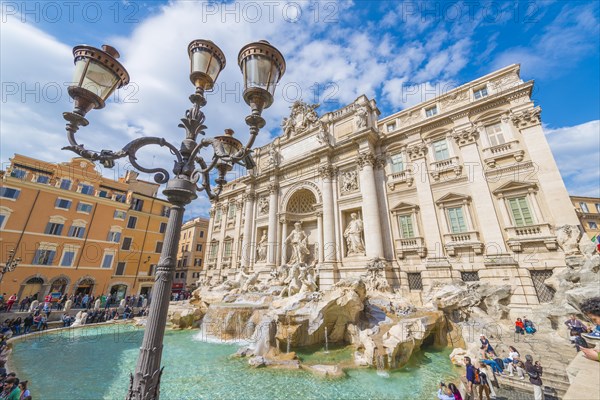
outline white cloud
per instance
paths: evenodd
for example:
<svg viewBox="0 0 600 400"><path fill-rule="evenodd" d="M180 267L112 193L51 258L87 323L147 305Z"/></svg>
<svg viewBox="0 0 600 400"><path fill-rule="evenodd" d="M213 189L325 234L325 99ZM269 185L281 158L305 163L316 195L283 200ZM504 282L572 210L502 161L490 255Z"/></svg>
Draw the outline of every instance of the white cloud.
<svg viewBox="0 0 600 400"><path fill-rule="evenodd" d="M573 195L600 197L600 120L596 120L574 126L551 129L545 129L545 133L569 193Z"/></svg>

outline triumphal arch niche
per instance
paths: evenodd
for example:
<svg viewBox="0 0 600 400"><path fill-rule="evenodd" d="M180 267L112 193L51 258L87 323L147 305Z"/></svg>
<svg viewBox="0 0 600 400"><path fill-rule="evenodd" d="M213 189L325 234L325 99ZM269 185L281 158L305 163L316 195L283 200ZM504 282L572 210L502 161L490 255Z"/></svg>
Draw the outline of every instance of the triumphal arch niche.
<svg viewBox="0 0 600 400"><path fill-rule="evenodd" d="M282 121L280 134L271 142L255 151L256 168L227 184L218 202L212 205L209 231L209 250L203 274L203 282L219 283L231 278L243 268L266 281L284 266L300 262L318 272L318 284L325 289L341 279L363 276L378 282L383 277L392 289L417 296L435 285L453 280L480 281L496 285L515 283L512 304L537 304L545 276L566 265L560 231L579 223L554 162L541 126L540 110L530 99L533 82L521 81L518 65L511 65L427 101L382 118L375 101L364 96L337 110L320 114L318 105L297 101L290 106L290 114Z"/></svg>

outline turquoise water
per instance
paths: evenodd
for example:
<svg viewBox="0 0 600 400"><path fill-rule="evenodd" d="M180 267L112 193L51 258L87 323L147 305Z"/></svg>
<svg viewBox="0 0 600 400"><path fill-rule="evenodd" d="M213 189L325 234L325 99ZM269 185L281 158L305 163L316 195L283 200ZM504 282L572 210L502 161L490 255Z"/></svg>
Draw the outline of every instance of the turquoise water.
<svg viewBox="0 0 600 400"><path fill-rule="evenodd" d="M170 331L166 333L163 359L164 371L161 387L161 400L204 399L321 399L434 399L438 383L456 377L458 372L449 362L448 351L425 350L416 354L406 368L389 374L389 378L381 377L372 369L347 370L347 378L336 380L317 378L308 372L295 370L251 369L246 360L229 357L237 350L237 345L202 342L194 339L198 331ZM73 399L124 399L128 386L128 373L134 370L143 331L132 327L121 326L77 329L66 332L39 336L29 340L15 343L10 365L22 380L29 380L34 399L56 400Z"/></svg>

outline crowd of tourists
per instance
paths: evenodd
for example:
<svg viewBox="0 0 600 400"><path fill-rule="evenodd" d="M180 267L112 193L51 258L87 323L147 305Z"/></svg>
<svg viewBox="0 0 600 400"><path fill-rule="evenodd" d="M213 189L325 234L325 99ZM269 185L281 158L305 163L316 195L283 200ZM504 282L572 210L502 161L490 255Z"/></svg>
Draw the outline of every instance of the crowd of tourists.
<svg viewBox="0 0 600 400"><path fill-rule="evenodd" d="M513 346L508 346L508 353L502 356L498 354L485 334L480 334L480 341L481 345L477 359L473 360L469 357L464 357L465 375L463 379L464 387L463 393L454 383L440 383L437 394L439 400L462 400L465 394L464 400L485 399L492 399L496 397L496 388L500 387L496 376L509 376L530 383L533 389L535 400L543 400L543 367L540 361L534 361L533 356L528 354L523 357L519 351ZM590 343L585 339L600 339L600 296L586 300L581 304L580 312L594 325L590 326L573 315L564 323L569 331L570 339L577 352L582 351L585 357L594 361L600 361L600 354L595 345ZM516 319L515 326L515 333L520 335L535 334L537 329L532 321L524 317Z"/></svg>
<svg viewBox="0 0 600 400"><path fill-rule="evenodd" d="M8 372L5 367L8 356L10 352L10 345L8 344L4 335L0 334L0 400L31 400L32 396L30 391L28 388L28 381L24 380L20 380L14 372Z"/></svg>

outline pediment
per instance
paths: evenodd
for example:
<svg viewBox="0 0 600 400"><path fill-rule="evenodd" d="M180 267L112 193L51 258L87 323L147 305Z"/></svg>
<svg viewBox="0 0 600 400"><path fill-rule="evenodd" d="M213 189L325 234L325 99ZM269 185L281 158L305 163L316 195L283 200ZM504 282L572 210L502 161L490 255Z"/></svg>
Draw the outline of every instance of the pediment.
<svg viewBox="0 0 600 400"><path fill-rule="evenodd" d="M390 210L393 212L410 211L419 209L418 205L405 202L400 202Z"/></svg>
<svg viewBox="0 0 600 400"><path fill-rule="evenodd" d="M467 195L462 194L453 192L449 192L440 198L436 201L436 204L441 204L455 202L461 202L465 201L469 202L471 199L471 197Z"/></svg>
<svg viewBox="0 0 600 400"><path fill-rule="evenodd" d="M525 192L531 189L537 190L537 184L534 182L523 182L511 181L502 185L493 191L493 194L496 195L512 192L517 192L521 191Z"/></svg>

